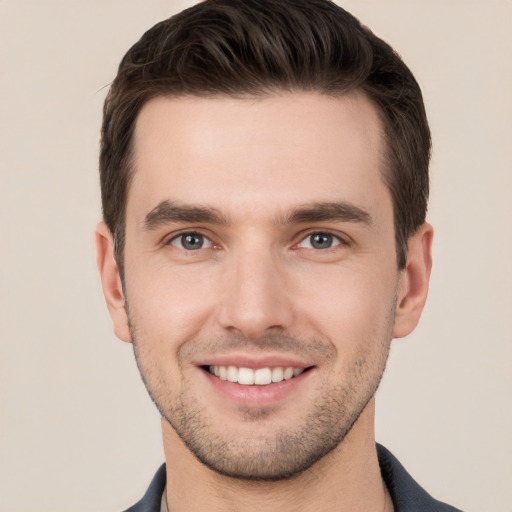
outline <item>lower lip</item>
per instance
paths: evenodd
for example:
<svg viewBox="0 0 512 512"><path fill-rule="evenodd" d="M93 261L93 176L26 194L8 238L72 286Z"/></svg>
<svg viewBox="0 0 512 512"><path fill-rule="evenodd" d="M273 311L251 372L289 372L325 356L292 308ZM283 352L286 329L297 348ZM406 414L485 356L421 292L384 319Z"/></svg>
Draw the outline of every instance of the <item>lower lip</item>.
<svg viewBox="0 0 512 512"><path fill-rule="evenodd" d="M205 370L201 369L202 372L216 391L227 398L238 406L255 407L260 407L272 405L279 401L284 399L295 391L298 386L311 376L314 370L311 368L296 377L276 383L272 383L267 385L243 385L222 380Z"/></svg>

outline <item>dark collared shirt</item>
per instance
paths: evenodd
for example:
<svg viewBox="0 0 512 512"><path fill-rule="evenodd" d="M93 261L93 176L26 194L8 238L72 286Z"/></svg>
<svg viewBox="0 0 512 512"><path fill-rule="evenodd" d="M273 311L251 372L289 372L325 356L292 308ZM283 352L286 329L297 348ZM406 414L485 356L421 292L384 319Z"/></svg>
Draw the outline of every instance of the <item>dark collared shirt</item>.
<svg viewBox="0 0 512 512"><path fill-rule="evenodd" d="M417 484L400 463L386 448L377 444L379 462L383 479L387 487L393 502L395 512L461 512L460 510L436 500ZM166 471L164 463L156 473L144 497L136 504L124 512L161 512L162 498L166 483Z"/></svg>

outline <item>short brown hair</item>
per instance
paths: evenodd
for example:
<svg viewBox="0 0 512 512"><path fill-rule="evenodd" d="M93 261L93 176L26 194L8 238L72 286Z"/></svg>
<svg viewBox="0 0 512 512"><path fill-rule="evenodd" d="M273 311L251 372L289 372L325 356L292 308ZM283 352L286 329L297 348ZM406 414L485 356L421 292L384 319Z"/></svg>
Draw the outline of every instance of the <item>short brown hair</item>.
<svg viewBox="0 0 512 512"><path fill-rule="evenodd" d="M114 236L117 261L122 274L127 194L134 170L132 164L132 141L136 117L145 103L157 96L265 95L277 91L316 91L322 94L337 96L356 90L364 92L376 105L382 122L386 145L386 164L382 176L392 195L398 268L405 267L407 256L407 240L425 220L429 187L428 170L431 148L431 139L420 88L410 71L395 51L346 11L329 0L206 0L156 25L145 33L123 58L105 101L100 154L100 176L104 219Z"/></svg>

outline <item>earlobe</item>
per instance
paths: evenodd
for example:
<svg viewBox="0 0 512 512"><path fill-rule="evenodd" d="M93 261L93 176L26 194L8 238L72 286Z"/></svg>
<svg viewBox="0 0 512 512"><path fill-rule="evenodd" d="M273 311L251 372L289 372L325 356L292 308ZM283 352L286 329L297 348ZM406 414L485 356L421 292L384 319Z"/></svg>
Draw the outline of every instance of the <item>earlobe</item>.
<svg viewBox="0 0 512 512"><path fill-rule="evenodd" d="M114 254L114 247L112 234L105 223L101 222L97 227L95 233L95 237L97 256L97 264L100 275L104 295L109 312L112 319L114 331L117 337L123 341L127 342L131 342L131 338L127 314L125 307L125 301L120 273Z"/></svg>
<svg viewBox="0 0 512 512"><path fill-rule="evenodd" d="M393 331L393 337L398 338L406 336L412 332L418 323L427 298L432 262L431 249L432 251L433 229L429 223L423 223L415 234L410 237L408 243L408 253L406 266L400 278L395 319Z"/></svg>

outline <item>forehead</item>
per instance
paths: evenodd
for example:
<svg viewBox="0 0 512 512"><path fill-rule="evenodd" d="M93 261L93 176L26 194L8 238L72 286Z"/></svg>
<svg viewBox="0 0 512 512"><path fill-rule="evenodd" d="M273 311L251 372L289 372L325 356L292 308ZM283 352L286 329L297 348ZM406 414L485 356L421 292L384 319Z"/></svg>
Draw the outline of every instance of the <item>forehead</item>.
<svg viewBox="0 0 512 512"><path fill-rule="evenodd" d="M147 103L138 115L134 140L134 175L128 196L127 214L133 206L150 208L169 198L181 201L226 208L233 207L246 212L249 202L256 208L261 204L267 210L272 205L281 209L312 201L355 200L370 205L387 192L381 178L383 148L381 124L375 107L363 94L357 93L335 98L315 93L279 93L258 98L235 98L222 96L209 98L185 97L158 97Z"/></svg>

